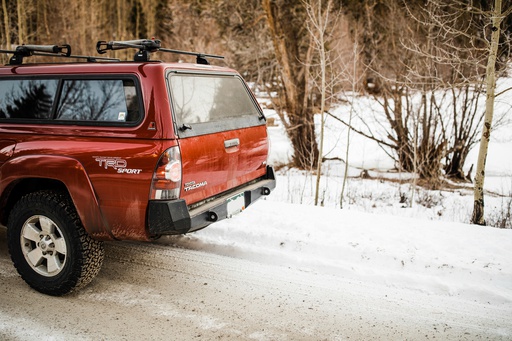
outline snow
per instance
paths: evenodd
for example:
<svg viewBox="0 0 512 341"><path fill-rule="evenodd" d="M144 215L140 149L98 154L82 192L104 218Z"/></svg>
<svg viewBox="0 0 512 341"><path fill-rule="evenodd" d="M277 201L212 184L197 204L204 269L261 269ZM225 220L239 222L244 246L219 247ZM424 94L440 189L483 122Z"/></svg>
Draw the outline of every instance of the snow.
<svg viewBox="0 0 512 341"><path fill-rule="evenodd" d="M471 186L451 191L436 191L414 190L411 185L372 179L364 180L357 177L362 169L371 169L370 175L395 179L411 177L406 174L389 173L394 164L374 142L353 134L349 159L350 165L345 209L340 209L339 198L344 164L340 161L327 162L324 167L321 188L322 207L313 205L315 175L284 167L277 173L278 187L267 199L256 203L234 218L214 224L196 233L171 239L170 243L182 247L265 263L297 268L306 272L323 273L394 288L414 290L439 297L456 296L467 302L475 302L503 307L508 314L512 314L512 230L478 226L468 224L472 210L473 200ZM512 201L512 160L509 156L512 139L505 128L494 132L487 163L486 189L505 196L486 195L486 211L498 216ZM270 163L282 166L290 161L292 152L283 127L274 111L266 110L266 116L275 118L276 125L268 127L272 145ZM330 157L336 156L343 159L346 129L334 120L326 118L326 145ZM512 338L512 322L499 331L506 338ZM476 162L477 149L468 158L468 164Z"/></svg>
<svg viewBox="0 0 512 341"><path fill-rule="evenodd" d="M387 215L294 204L264 200L234 218L213 225L197 233L180 237L175 243L182 247L278 265L284 264L310 272L328 273L360 281L386 285L391 287L412 289L435 295L461 296L469 300L494 304L504 304L512 308L512 231L457 223L438 222Z"/></svg>

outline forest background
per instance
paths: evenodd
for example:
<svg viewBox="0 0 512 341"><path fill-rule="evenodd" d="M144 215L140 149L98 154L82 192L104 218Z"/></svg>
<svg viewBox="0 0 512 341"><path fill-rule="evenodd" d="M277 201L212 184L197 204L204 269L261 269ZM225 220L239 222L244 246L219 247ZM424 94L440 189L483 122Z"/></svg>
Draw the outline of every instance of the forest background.
<svg viewBox="0 0 512 341"><path fill-rule="evenodd" d="M445 180L472 181L472 170L464 171L465 160L471 149L480 142L485 113L481 105L485 101L488 88L486 74L493 32L498 34L496 60L492 63L498 77L506 75L511 52L512 19L509 14L512 0L501 0L498 24L492 20L496 17L496 1L476 0L252 0L240 1L218 0L78 0L3 0L0 12L0 49L11 50L20 44L71 44L73 54L96 55L95 45L98 40L127 40L156 37L167 48L224 55L227 59L220 63L237 69L256 89L273 95L271 107L276 110L285 127L294 151L291 166L322 174L321 164L326 160L322 138L315 127L315 116L321 115L321 136L325 117L330 116L350 127L352 132L376 141L394 161L397 170L416 174L419 181L431 188L445 186ZM351 94L364 94L373 98L380 107L362 117L351 111L341 118L329 110L341 102L351 104ZM131 60L135 51L119 49L109 56ZM187 57L158 53L157 59L169 61L187 60ZM509 118L505 115L494 119L493 128L506 123ZM2 64L8 62L9 55L0 55ZM380 121L378 128L370 119Z"/></svg>

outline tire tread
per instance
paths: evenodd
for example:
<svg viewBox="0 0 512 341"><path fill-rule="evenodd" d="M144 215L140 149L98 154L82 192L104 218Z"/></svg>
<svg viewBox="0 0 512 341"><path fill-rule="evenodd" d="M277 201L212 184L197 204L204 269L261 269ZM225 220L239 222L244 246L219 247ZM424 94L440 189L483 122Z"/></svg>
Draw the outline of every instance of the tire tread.
<svg viewBox="0 0 512 341"><path fill-rule="evenodd" d="M14 265L22 277L32 288L46 294L57 296L64 295L88 285L100 271L104 257L103 243L92 238L86 231L82 224L70 197L67 193L50 190L43 190L25 195L15 204L10 214L8 222L8 241L9 249ZM58 226L62 229L66 229L71 243L76 250L76 260L66 259L73 263L71 270L62 280L49 286L47 281L39 281L34 274L27 271L26 260L18 253L20 232L14 224L22 219L27 207L36 207L49 210L53 214L59 217L64 221L66 226ZM70 251L66 257L72 257Z"/></svg>

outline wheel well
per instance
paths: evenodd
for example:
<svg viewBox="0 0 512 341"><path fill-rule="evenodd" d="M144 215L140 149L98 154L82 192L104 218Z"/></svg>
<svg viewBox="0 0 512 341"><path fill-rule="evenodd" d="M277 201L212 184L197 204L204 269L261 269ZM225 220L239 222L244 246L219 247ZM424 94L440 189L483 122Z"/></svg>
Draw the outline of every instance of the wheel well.
<svg viewBox="0 0 512 341"><path fill-rule="evenodd" d="M52 179L36 178L25 178L27 179L22 179L10 184L3 192L0 200L2 208L1 212L0 223L5 226L11 209L20 198L29 193L44 190L54 190L69 193L65 185L60 181Z"/></svg>

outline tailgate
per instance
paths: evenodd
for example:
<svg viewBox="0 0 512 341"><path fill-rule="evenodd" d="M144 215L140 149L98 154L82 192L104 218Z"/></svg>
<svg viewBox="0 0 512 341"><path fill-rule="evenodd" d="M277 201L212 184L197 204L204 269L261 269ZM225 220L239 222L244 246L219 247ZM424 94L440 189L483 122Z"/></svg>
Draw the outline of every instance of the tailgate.
<svg viewBox="0 0 512 341"><path fill-rule="evenodd" d="M266 165L268 150L268 141L264 116L249 90L241 78L235 74L206 74L170 72L167 77L170 91L174 119L179 138L182 163L182 184L181 197L190 205L234 189L266 174Z"/></svg>

